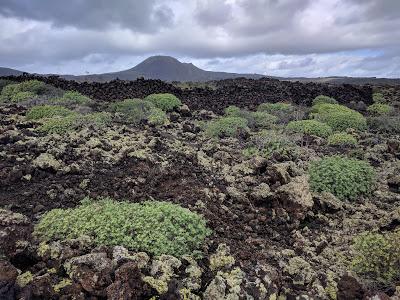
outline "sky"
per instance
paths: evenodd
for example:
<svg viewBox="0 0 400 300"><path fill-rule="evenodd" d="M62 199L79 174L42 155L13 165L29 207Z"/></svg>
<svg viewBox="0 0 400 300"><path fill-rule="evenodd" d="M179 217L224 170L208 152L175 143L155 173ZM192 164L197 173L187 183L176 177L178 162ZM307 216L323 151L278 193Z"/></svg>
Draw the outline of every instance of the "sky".
<svg viewBox="0 0 400 300"><path fill-rule="evenodd" d="M298 76L313 77L335 76L400 77L400 0L113 0L0 0L0 66L13 68L28 72L70 74L88 74L118 71L130 68L151 55L170 55L208 70L242 73L256 73L274 76L294 77Z"/></svg>

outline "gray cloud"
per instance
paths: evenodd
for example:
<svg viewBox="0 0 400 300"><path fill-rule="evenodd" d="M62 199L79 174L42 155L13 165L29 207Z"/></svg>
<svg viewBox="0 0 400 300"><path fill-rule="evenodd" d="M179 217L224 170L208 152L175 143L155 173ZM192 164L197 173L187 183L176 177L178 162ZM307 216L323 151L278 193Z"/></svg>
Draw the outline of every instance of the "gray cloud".
<svg viewBox="0 0 400 300"><path fill-rule="evenodd" d="M141 59L153 54L166 54L196 62L206 68L236 72L255 72L281 76L297 76L358 75L367 76L399 76L400 61L400 0L231 0L212 1L208 0L122 0L118 1L98 0L73 0L61 5L59 1L45 0L2 0L0 6L0 65L34 71L35 69L58 72L80 72L84 69L93 72L113 71L130 67Z"/></svg>
<svg viewBox="0 0 400 300"><path fill-rule="evenodd" d="M113 25L117 25L126 28L148 32L155 30L161 26L171 26L173 19L173 12L169 7L161 4L156 0L121 0L117 1L101 0L71 0L61 3L60 1L46 0L35 1L29 0L2 0L0 7L0 13L7 17L12 17L42 21L49 21L56 26L71 26L79 28L100 29L106 28Z"/></svg>

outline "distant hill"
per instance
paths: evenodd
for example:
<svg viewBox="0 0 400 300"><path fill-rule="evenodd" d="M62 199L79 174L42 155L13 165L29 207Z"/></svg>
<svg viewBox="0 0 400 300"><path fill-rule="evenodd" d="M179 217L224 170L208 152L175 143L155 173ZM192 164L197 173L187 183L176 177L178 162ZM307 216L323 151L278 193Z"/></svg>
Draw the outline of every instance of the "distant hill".
<svg viewBox="0 0 400 300"><path fill-rule="evenodd" d="M195 82L202 82L225 79L243 77L256 79L264 77L263 75L255 74L243 74L220 72L215 72L203 70L190 63L183 63L172 57L168 56L152 56L130 69L117 72L100 74L73 76L61 76L67 79L74 79L80 81L109 81L114 79L127 80L134 80L140 77L143 77L147 79L158 79L171 82L176 81L186 82L190 81Z"/></svg>
<svg viewBox="0 0 400 300"><path fill-rule="evenodd" d="M10 68L6 68L0 67L0 76L18 76L23 74L23 72L18 70L15 70Z"/></svg>
<svg viewBox="0 0 400 300"><path fill-rule="evenodd" d="M177 81L184 82L202 82L213 81L243 77L253 79L258 79L264 77L274 78L280 80L306 82L326 83L335 84L352 84L361 85L365 84L380 85L400 85L400 79L368 77L341 77L337 76L313 78L299 77L276 77L257 74L245 74L207 71L199 68L191 63L183 63L175 58L168 56L152 56L130 69L109 73L85 75L57 75L63 78L81 82L85 81L92 82L105 82L117 79L124 80L135 80L142 77L146 79L158 79L169 82ZM20 75L24 72L7 68L0 68L0 76ZM43 76L48 76L53 74L47 74Z"/></svg>

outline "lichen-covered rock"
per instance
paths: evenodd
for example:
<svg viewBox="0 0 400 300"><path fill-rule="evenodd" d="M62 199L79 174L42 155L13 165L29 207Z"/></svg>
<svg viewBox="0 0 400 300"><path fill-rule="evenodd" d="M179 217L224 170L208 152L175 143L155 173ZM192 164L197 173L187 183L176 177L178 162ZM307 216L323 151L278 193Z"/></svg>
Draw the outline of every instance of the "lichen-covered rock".
<svg viewBox="0 0 400 300"><path fill-rule="evenodd" d="M229 268L234 265L235 261L234 256L230 255L230 251L229 247L225 244L219 244L215 254L210 255L209 262L210 264L210 268L212 271L227 268Z"/></svg>
<svg viewBox="0 0 400 300"><path fill-rule="evenodd" d="M27 217L21 214L10 211L11 210L0 209L0 259L2 256L9 257L13 257L27 248L30 242L32 232L33 228Z"/></svg>
<svg viewBox="0 0 400 300"><path fill-rule="evenodd" d="M139 269L145 268L149 262L150 259L146 252L141 252L130 254L128 250L122 246L115 246L113 249L113 262L116 264L123 262L131 261L135 263Z"/></svg>
<svg viewBox="0 0 400 300"><path fill-rule="evenodd" d="M308 212L313 206L313 198L309 187L308 180L307 176L304 175L293 178L289 183L282 186L277 189L277 200L273 205L281 207L288 213L292 220L303 220Z"/></svg>
<svg viewBox="0 0 400 300"><path fill-rule="evenodd" d="M285 267L284 270L287 274L291 276L292 283L297 286L305 287L311 283L315 278L316 274L309 263L302 258L298 256L291 258L288 263Z"/></svg>
<svg viewBox="0 0 400 300"><path fill-rule="evenodd" d="M266 183L262 183L255 187L251 193L252 198L257 201L262 202L268 200L273 194L268 184Z"/></svg>
<svg viewBox="0 0 400 300"><path fill-rule="evenodd" d="M32 161L32 165L40 169L47 170L51 170L56 171L60 169L62 164L57 160L55 159L53 155L46 153L41 153L37 158Z"/></svg>

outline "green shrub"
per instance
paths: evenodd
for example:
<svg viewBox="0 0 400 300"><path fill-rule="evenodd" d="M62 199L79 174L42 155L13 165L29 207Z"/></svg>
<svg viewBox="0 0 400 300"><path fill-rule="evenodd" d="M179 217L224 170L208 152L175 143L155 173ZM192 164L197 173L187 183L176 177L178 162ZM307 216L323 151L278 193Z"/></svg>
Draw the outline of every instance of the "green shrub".
<svg viewBox="0 0 400 300"><path fill-rule="evenodd" d="M76 91L68 91L63 94L62 98L53 99L51 103L65 106L70 108L78 106L87 106L91 104L92 100L88 97Z"/></svg>
<svg viewBox="0 0 400 300"><path fill-rule="evenodd" d="M237 136L240 131L248 131L248 125L247 127L248 122L246 119L238 117L222 117L212 121L207 124L206 130L206 134L213 137L232 137Z"/></svg>
<svg viewBox="0 0 400 300"><path fill-rule="evenodd" d="M400 117L396 116L390 117L392 116L381 116L379 117L371 117L367 119L368 125L370 129L370 130L381 133L396 134L400 134Z"/></svg>
<svg viewBox="0 0 400 300"><path fill-rule="evenodd" d="M332 127L333 131L344 131L349 128L360 130L366 130L367 126L366 120L364 116L358 112L351 109L345 106L334 104L322 103L324 104L318 104L312 107L312 112L311 116L317 120L321 122L325 123Z"/></svg>
<svg viewBox="0 0 400 300"><path fill-rule="evenodd" d="M368 277L374 280L385 284L393 282L396 280L400 279L400 230L398 229L393 232L389 232L385 234L375 233L368 232L360 235L354 239L353 248L354 246L355 255L352 264L354 271L360 275Z"/></svg>
<svg viewBox="0 0 400 300"><path fill-rule="evenodd" d="M80 120L80 116L76 115L68 115L70 116L62 117L56 117L48 119L45 120L42 125L37 128L38 132L43 132L48 134L52 134L54 133L59 134L63 134L69 131L76 129Z"/></svg>
<svg viewBox="0 0 400 300"><path fill-rule="evenodd" d="M158 108L152 108L148 117L148 122L149 124L157 126L166 125L170 122L169 121L167 114L162 110Z"/></svg>
<svg viewBox="0 0 400 300"><path fill-rule="evenodd" d="M333 98L328 96L322 95L320 95L313 99L312 104L312 105L316 105L325 103L332 104L337 104L337 101Z"/></svg>
<svg viewBox="0 0 400 300"><path fill-rule="evenodd" d="M43 105L38 105L40 106L35 106L30 109L27 113L26 115L27 119L34 120L36 120L46 118L51 118L57 116L62 116L60 117L67 116L73 114L74 114L74 112L66 108L61 106Z"/></svg>
<svg viewBox="0 0 400 300"><path fill-rule="evenodd" d="M328 137L328 144L334 146L355 146L357 143L357 139L353 136L351 134L343 133L334 133L334 134Z"/></svg>
<svg viewBox="0 0 400 300"><path fill-rule="evenodd" d="M297 151L297 147L295 143L292 138L274 131L263 130L251 137L251 144L246 148L243 151L244 156L248 157L252 157L258 155L264 157L268 159L274 156L282 158L291 158L296 156Z"/></svg>
<svg viewBox="0 0 400 300"><path fill-rule="evenodd" d="M20 82L22 83L9 84L5 86L2 90L0 97L0 102L12 102L16 103L37 98L37 95L42 93L46 90L46 86L43 82L36 80L29 80L31 81Z"/></svg>
<svg viewBox="0 0 400 300"><path fill-rule="evenodd" d="M267 112L274 115L278 113L285 112L290 112L294 111L294 107L290 104L288 103L278 102L276 103L263 103L258 106L257 111Z"/></svg>
<svg viewBox="0 0 400 300"><path fill-rule="evenodd" d="M261 128L270 129L278 121L278 117L275 116L266 112L260 111L256 111L258 112L253 112L252 115L254 122L254 126L257 128Z"/></svg>
<svg viewBox="0 0 400 300"><path fill-rule="evenodd" d="M373 97L373 102L378 103L386 103L386 100L383 94L379 92L375 92L377 93L374 93L372 97Z"/></svg>
<svg viewBox="0 0 400 300"><path fill-rule="evenodd" d="M112 120L111 114L107 112L94 112L96 113L92 113L84 115L79 117L77 124L77 126L90 126L88 125L97 126L101 126L109 124Z"/></svg>
<svg viewBox="0 0 400 300"><path fill-rule="evenodd" d="M235 106L229 106L224 109L225 116L236 117L240 117L241 109L239 107Z"/></svg>
<svg viewBox="0 0 400 300"><path fill-rule="evenodd" d="M182 105L182 102L174 95L166 93L162 94L153 94L149 95L144 99L153 103L155 107L167 112L172 111Z"/></svg>
<svg viewBox="0 0 400 300"><path fill-rule="evenodd" d="M110 106L110 111L122 115L122 120L127 123L138 124L142 121L147 119L151 112L154 106L151 102L140 99L126 99L120 102L112 103Z"/></svg>
<svg viewBox="0 0 400 300"><path fill-rule="evenodd" d="M24 81L18 84L18 90L21 92L29 92L33 93L37 95L42 94L45 90L46 92L46 85L45 83L38 80L30 80L28 81Z"/></svg>
<svg viewBox="0 0 400 300"><path fill-rule="evenodd" d="M367 108L367 110L370 114L378 116L381 115L387 115L391 113L392 109L391 105L379 103L374 103Z"/></svg>
<svg viewBox="0 0 400 300"><path fill-rule="evenodd" d="M91 236L96 244L110 246L120 245L134 251L144 251L156 255L166 254L178 257L191 253L199 248L210 231L206 226L205 220L197 214L187 209L171 203L163 202L149 202L139 203L117 202L110 199L102 199L95 201L85 198L81 205L71 209L54 209L45 214L35 227L34 234L43 241L77 238L83 235Z"/></svg>
<svg viewBox="0 0 400 300"><path fill-rule="evenodd" d="M13 81L4 79L0 79L0 94L2 90L5 86L12 84L14 84L17 82Z"/></svg>
<svg viewBox="0 0 400 300"><path fill-rule="evenodd" d="M331 133L332 135L332 128L328 125L315 120L302 120L298 121L293 121L289 123L286 127L287 130L291 132L301 133L304 134L313 135L321 137L328 137Z"/></svg>
<svg viewBox="0 0 400 300"><path fill-rule="evenodd" d="M375 173L372 167L367 162L338 156L333 156L329 157L326 157L318 161L313 162L309 168L310 182L311 189L315 192L330 192L342 200L347 199L352 200L362 195L368 195L373 189L375 181Z"/></svg>
<svg viewBox="0 0 400 300"><path fill-rule="evenodd" d="M35 93L26 91L24 92L18 92L11 97L11 102L16 103L22 102L25 101L32 100L37 98L37 96Z"/></svg>

